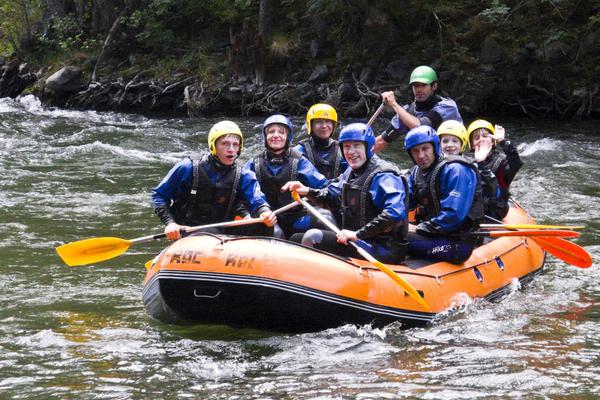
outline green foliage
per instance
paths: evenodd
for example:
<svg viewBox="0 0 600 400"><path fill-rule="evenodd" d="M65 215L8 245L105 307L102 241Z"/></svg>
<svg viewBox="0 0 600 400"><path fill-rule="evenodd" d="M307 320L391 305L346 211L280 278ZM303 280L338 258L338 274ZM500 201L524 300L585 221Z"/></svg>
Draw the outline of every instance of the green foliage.
<svg viewBox="0 0 600 400"><path fill-rule="evenodd" d="M500 0L493 0L491 6L485 9L478 14L485 18L490 22L494 24L503 22L509 14L511 8L502 3Z"/></svg>
<svg viewBox="0 0 600 400"><path fill-rule="evenodd" d="M34 35L34 26L40 22L43 13L40 0L0 0L0 51L4 54L12 53L14 51L20 51L22 47L26 47L30 45Z"/></svg>

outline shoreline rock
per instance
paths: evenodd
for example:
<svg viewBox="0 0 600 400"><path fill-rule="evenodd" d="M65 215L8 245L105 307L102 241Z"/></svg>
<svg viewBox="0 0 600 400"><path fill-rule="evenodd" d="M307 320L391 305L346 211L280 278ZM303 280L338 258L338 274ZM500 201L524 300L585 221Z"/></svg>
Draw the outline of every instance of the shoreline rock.
<svg viewBox="0 0 600 400"><path fill-rule="evenodd" d="M16 97L23 93L34 93L45 105L67 108L182 116L187 115L192 117L222 115L262 116L276 112L302 116L313 103L326 102L335 107L341 115L348 117L365 117L379 106L381 92L395 89L399 103L410 101L410 88L403 77L408 71L405 60L394 61L386 71L364 70L359 79L353 76L336 82L323 82L326 69L322 68L318 78L296 83L268 83L257 85L247 79L243 80L205 83L194 76L178 76L168 81L155 80L141 72L132 77L107 77L85 84L81 70L76 66L67 66L42 79L42 68L35 73L28 64L15 61L7 62L0 61L0 97ZM516 114L534 117L593 119L600 118L600 88L573 85L568 88L554 88L533 81L531 76L524 82L500 80L500 72L493 64L484 64L476 76L469 76L462 71L442 71L439 75L443 90L445 83L452 82L450 96L456 100L465 118L484 115L491 117L506 114ZM398 77L390 81L390 74ZM449 95L442 90L441 95Z"/></svg>

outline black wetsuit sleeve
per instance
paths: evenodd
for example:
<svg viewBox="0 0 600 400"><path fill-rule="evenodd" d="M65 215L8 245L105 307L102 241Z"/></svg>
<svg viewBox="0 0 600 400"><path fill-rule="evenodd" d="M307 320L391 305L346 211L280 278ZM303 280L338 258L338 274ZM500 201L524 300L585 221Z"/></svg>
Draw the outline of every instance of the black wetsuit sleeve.
<svg viewBox="0 0 600 400"><path fill-rule="evenodd" d="M239 216L243 218L250 215L250 212L248 207L245 201L239 200L238 201L234 207L234 216Z"/></svg>
<svg viewBox="0 0 600 400"><path fill-rule="evenodd" d="M262 213L271 211L270 207L268 205L264 204L259 207L252 216L256 218L257 217L259 217Z"/></svg>
<svg viewBox="0 0 600 400"><path fill-rule="evenodd" d="M416 229L416 233L423 236L430 237L434 237L439 236L442 234L439 228L434 222L430 221L425 221L417 225Z"/></svg>
<svg viewBox="0 0 600 400"><path fill-rule="evenodd" d="M326 189L319 189L309 188L309 190L307 196L312 199L322 202L327 202L328 194L328 190Z"/></svg>
<svg viewBox="0 0 600 400"><path fill-rule="evenodd" d="M160 219L164 225L168 225L169 223L174 222L174 218L170 210L170 208L164 205L160 205L162 206L156 206L154 210L157 215Z"/></svg>
<svg viewBox="0 0 600 400"><path fill-rule="evenodd" d="M507 186L511 184L516 174L521 168L524 164L520 158L517 148L508 140L503 140L502 145L503 149L506 156L506 162L504 166L504 180Z"/></svg>
<svg viewBox="0 0 600 400"><path fill-rule="evenodd" d="M389 214L385 211L381 213L368 223L357 231L356 234L359 239L367 239L372 238L383 233L389 232L397 225L397 221L393 220Z"/></svg>
<svg viewBox="0 0 600 400"><path fill-rule="evenodd" d="M403 135L404 132L398 129L396 129L390 124L389 128L381 134L381 136L385 142L390 143Z"/></svg>

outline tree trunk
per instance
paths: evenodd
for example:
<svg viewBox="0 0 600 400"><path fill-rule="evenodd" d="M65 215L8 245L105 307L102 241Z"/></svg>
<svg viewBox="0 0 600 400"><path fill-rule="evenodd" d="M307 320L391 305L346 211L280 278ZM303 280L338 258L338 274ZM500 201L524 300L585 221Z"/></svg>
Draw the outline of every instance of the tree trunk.
<svg viewBox="0 0 600 400"><path fill-rule="evenodd" d="M270 11L269 7L271 2L270 0L260 0L259 5L258 28L258 35L264 36L264 35L268 34L268 30L270 26Z"/></svg>
<svg viewBox="0 0 600 400"><path fill-rule="evenodd" d="M264 83L268 54L266 47L266 41L271 28L271 9L273 5L273 0L259 0L258 31L254 38L254 53L255 57L254 62L254 73L255 71L254 84L261 85Z"/></svg>
<svg viewBox="0 0 600 400"><path fill-rule="evenodd" d="M45 1L46 5L46 9L48 17L53 18L51 17L56 17L61 18L66 16L65 1L63 0L47 0Z"/></svg>
<svg viewBox="0 0 600 400"><path fill-rule="evenodd" d="M119 26L120 22L126 11L126 8L124 7L115 19L110 29L100 52L90 79L90 83L96 80L97 69L101 62L103 57L106 50L110 45L112 41Z"/></svg>

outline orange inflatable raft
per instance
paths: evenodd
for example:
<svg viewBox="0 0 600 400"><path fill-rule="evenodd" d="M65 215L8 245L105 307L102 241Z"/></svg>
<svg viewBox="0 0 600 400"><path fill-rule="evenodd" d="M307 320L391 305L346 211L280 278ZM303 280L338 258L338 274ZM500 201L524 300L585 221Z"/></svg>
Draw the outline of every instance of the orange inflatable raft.
<svg viewBox="0 0 600 400"><path fill-rule="evenodd" d="M468 261L461 265L409 258L403 265L388 265L420 292L431 309L426 310L404 292L398 284L367 261L343 258L286 241L262 237L234 237L203 234L181 239L163 251L148 270L144 281L143 300L148 314L158 320L171 323L208 323L286 332L310 332L338 326L348 323L381 326L398 320L405 326L425 325L441 313L453 307L465 294L472 298L485 298L492 300L502 297L516 278L524 285L542 271L545 253L534 241L521 237L504 237L488 241L476 249ZM523 209L512 207L504 222L518 224L535 223Z"/></svg>

